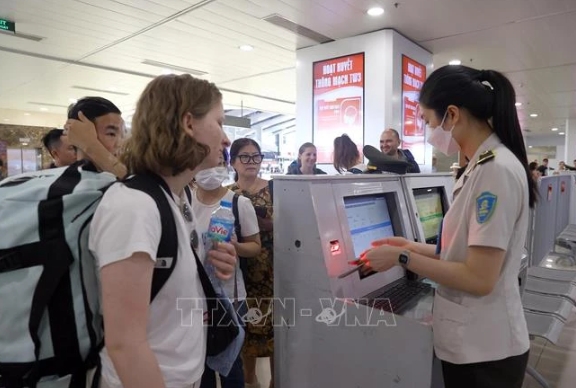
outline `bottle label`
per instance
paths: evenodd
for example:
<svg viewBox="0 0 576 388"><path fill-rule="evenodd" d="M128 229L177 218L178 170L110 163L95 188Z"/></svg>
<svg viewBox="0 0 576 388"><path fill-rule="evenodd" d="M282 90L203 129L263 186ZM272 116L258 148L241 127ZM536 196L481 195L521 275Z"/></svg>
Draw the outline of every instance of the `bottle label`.
<svg viewBox="0 0 576 388"><path fill-rule="evenodd" d="M209 226L208 235L209 239L221 242L228 242L231 240L234 224L226 220L218 219L213 219Z"/></svg>

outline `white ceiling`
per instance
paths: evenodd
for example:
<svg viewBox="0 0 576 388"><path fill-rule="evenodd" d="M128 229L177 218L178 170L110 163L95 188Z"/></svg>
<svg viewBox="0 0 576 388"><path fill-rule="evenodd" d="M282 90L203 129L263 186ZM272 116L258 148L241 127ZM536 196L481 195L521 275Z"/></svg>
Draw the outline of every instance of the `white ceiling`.
<svg viewBox="0 0 576 388"><path fill-rule="evenodd" d="M7 112L0 122L18 123L25 111L35 116L42 107L63 118L70 100L96 94L109 98L129 115L141 91L154 75L162 74L164 69L141 63L151 60L206 72L205 78L214 82L224 90L225 103L229 106L246 108L246 114L259 110L290 115L294 114L296 63L295 49L319 43L264 21L264 17L276 14L335 40L384 28L393 28L434 53L434 64L438 67L455 58L474 67L496 69L507 73L515 85L521 106L519 112L524 128L531 131L528 135L549 134L552 127L564 128L567 119L576 117L576 0L209 0L0 0L0 17L16 21L16 32L45 38L38 43L0 33L0 114ZM364 12L373 5L381 5L387 12L375 19ZM249 52L238 50L244 43L255 47ZM74 86L104 90L100 92L74 88ZM538 119L528 117L529 113L538 113Z"/></svg>

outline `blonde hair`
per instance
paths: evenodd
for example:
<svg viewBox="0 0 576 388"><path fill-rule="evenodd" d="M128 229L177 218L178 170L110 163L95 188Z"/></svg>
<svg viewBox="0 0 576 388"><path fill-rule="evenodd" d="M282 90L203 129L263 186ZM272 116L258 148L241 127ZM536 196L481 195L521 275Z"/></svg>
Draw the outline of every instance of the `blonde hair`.
<svg viewBox="0 0 576 388"><path fill-rule="evenodd" d="M198 142L186 133L182 125L183 117L190 112L195 119L202 119L222 98L221 93L213 83L192 77L188 74L178 75L170 75L158 76L149 83L139 98L132 122L131 137L125 142L121 158L130 173L145 173L149 172L158 173L164 168L170 168L174 176L188 169L194 169L203 161L210 152L209 146Z"/></svg>

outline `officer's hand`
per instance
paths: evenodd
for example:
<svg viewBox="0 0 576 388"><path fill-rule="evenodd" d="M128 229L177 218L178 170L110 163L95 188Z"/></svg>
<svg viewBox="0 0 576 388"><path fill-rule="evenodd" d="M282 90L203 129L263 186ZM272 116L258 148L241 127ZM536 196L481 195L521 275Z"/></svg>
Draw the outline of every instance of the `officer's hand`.
<svg viewBox="0 0 576 388"><path fill-rule="evenodd" d="M80 150L85 151L89 147L97 142L98 142L96 129L93 123L81 112L78 113L79 120L72 119L68 119L64 127L66 131L65 132L71 144L79 148Z"/></svg>
<svg viewBox="0 0 576 388"><path fill-rule="evenodd" d="M398 264L398 260L400 253L405 250L402 248L389 245L382 245L377 247L373 248L362 254L360 261L366 263L361 270L362 272L366 274L372 271L383 272L388 270Z"/></svg>
<svg viewBox="0 0 576 388"><path fill-rule="evenodd" d="M215 243L212 249L208 253L208 258L214 266L217 277L222 280L228 280L234 276L237 259L237 255L235 247L230 243L223 243Z"/></svg>
<svg viewBox="0 0 576 388"><path fill-rule="evenodd" d="M387 245L397 247L403 248L405 250L410 250L412 243L412 242L402 237L389 237L391 238L387 238L379 240L374 241L370 244L374 247L378 247L383 245Z"/></svg>

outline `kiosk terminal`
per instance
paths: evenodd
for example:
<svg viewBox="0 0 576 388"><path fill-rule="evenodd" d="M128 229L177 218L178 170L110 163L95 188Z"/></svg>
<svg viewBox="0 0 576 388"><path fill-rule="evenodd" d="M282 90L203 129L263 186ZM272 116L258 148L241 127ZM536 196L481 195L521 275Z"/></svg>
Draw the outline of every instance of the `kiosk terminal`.
<svg viewBox="0 0 576 388"><path fill-rule="evenodd" d="M437 244L439 236L439 232L442 221L452 202L452 194L454 183L454 177L450 174L438 173L440 174L411 174L401 177L408 206L411 215L413 219L412 224L414 228L414 236L416 241L431 244Z"/></svg>
<svg viewBox="0 0 576 388"><path fill-rule="evenodd" d="M275 300L274 305L276 382L280 388L329 386L336 387L432 387L433 353L431 323L432 291L429 285L411 277L399 265L385 272L365 274L359 271L339 277L354 267L348 263L354 260L376 240L392 236L401 236L411 240L420 239L433 226L414 225L412 206L416 207L416 198L432 212L431 223L437 224L439 194L442 217L449 205L447 193L451 193L451 177L442 175L418 182L410 176L378 175L319 176L275 176L274 274ZM411 200L407 202L406 185L417 192L410 194ZM432 189L419 196L421 188Z"/></svg>

